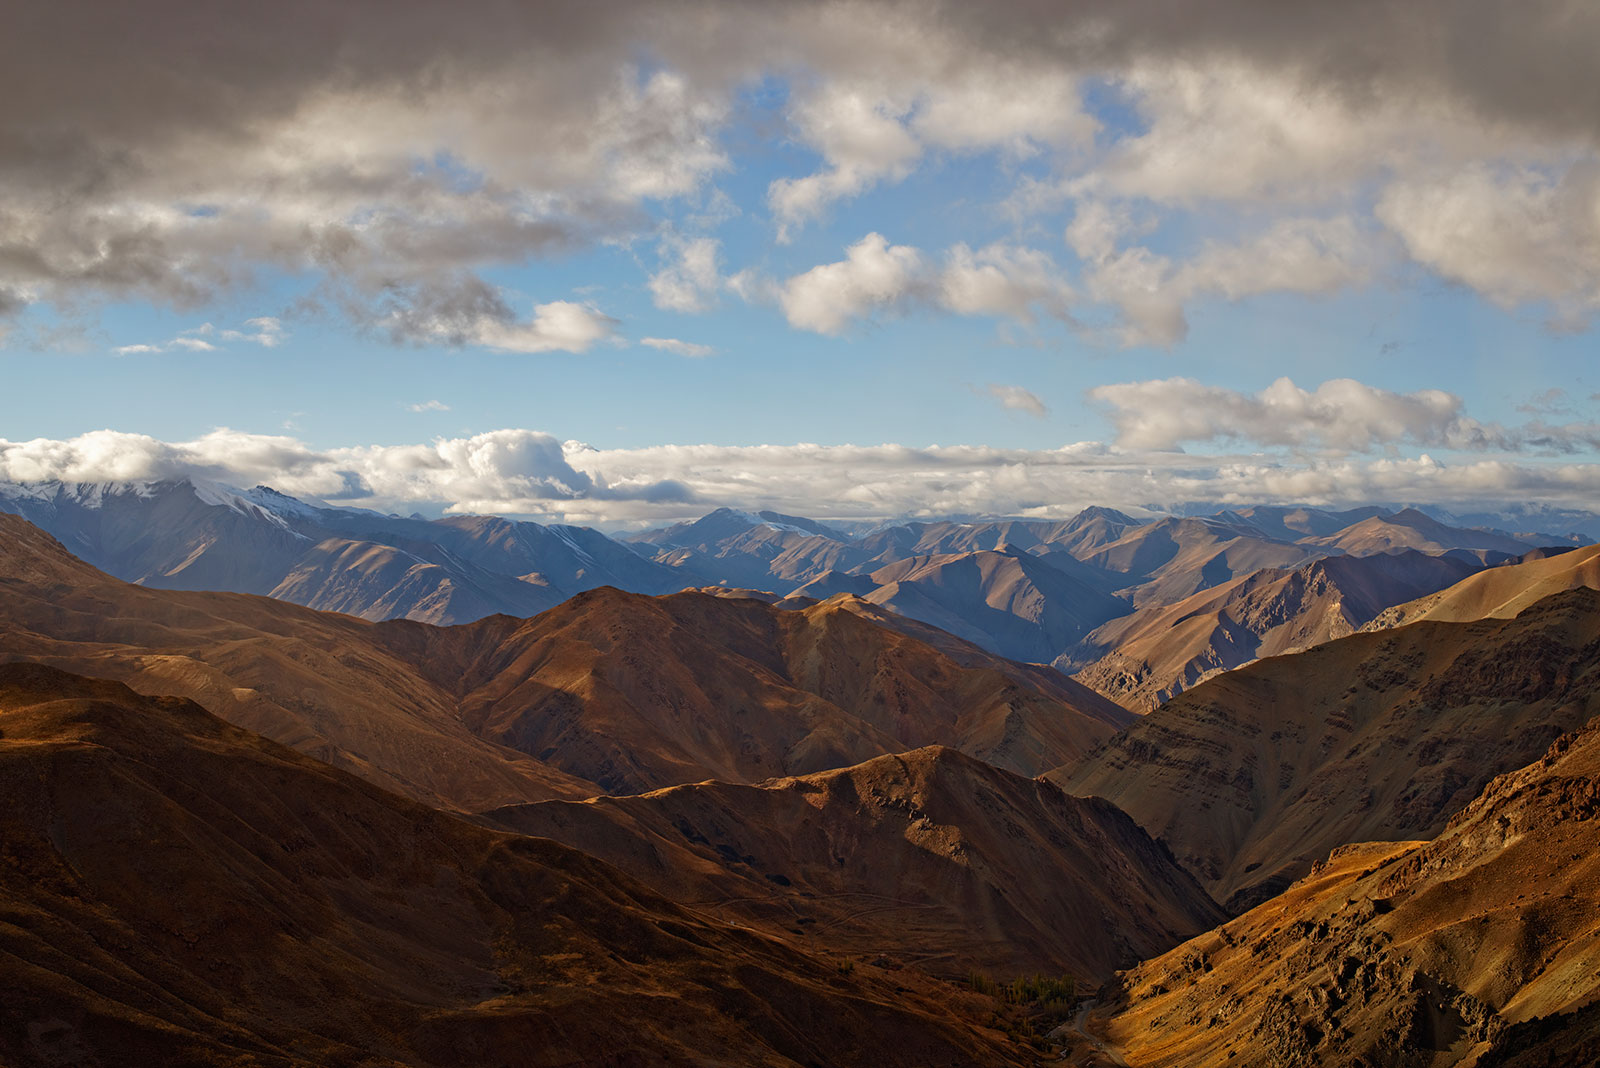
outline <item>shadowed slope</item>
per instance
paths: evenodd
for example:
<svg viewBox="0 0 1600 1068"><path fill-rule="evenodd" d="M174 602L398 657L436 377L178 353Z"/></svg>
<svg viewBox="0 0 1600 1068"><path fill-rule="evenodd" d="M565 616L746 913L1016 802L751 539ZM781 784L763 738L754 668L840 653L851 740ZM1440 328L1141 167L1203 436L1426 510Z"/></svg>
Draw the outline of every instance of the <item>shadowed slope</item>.
<svg viewBox="0 0 1600 1068"><path fill-rule="evenodd" d="M1180 695L1057 777L1070 792L1106 796L1170 846L1216 897L1249 905L1305 873L1312 862L1344 842L1432 836L1494 776L1529 761L1556 736L1600 712L1600 592L1583 588L1547 598L1512 620L1418 624L1393 631L1353 635L1298 654L1267 659L1216 677Z"/></svg>
<svg viewBox="0 0 1600 1068"><path fill-rule="evenodd" d="M672 897L744 923L789 931L806 944L859 953L884 953L927 970L960 976L975 967L1005 976L1040 971L1099 979L1218 921L1222 914L1193 880L1114 805L1070 797L1045 780L1020 778L950 749L935 747L879 758L852 768L749 786L709 782L636 796L579 803L549 802L495 811L491 816L506 826L566 842L615 864Z"/></svg>
<svg viewBox="0 0 1600 1068"><path fill-rule="evenodd" d="M1534 764L1496 779L1431 842L1365 844L1343 848L1293 889L1220 928L1135 969L1124 981L1126 993L1108 1032L1136 1066L1198 1066L1225 1063L1243 1066L1384 1065L1574 1065L1594 1063L1595 1007L1600 1000L1600 785L1599 721L1559 740Z"/></svg>
<svg viewBox="0 0 1600 1068"><path fill-rule="evenodd" d="M659 898L601 862L552 842L493 832L402 799L215 719L190 701L140 697L120 685L66 675L35 665L0 667L0 987L0 1062L27 1066L72 1063L195 1065L437 1065L1010 1064L1018 1060L960 1016L961 995L906 975L894 992L874 968L846 977L831 963L767 938L712 922Z"/></svg>
<svg viewBox="0 0 1600 1068"><path fill-rule="evenodd" d="M1017 661L1049 662L1099 624L1128 611L1127 604L1103 592L1098 576L1090 582L1036 556L1009 550L910 557L881 567L864 576L826 574L795 592L795 596L830 597L843 591L854 594L904 616L930 624ZM1084 568L1063 554L1060 561L1078 571Z"/></svg>

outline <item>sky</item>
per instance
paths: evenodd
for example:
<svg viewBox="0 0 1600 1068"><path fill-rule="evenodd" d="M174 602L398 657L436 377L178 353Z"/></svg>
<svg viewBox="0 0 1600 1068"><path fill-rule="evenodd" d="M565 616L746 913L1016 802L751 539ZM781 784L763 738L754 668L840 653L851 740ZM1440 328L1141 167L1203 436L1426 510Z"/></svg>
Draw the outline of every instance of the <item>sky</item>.
<svg viewBox="0 0 1600 1068"><path fill-rule="evenodd" d="M0 37L0 479L91 481L197 476L389 511L492 512L612 526L667 522L726 506L844 519L963 515L1068 516L1088 505L1165 509L1188 505L1422 503L1467 510L1594 509L1600 493L1600 6L1578 0L1358 0L1336 5L1253 0L934 3L288 1L271 5L23 0Z"/></svg>

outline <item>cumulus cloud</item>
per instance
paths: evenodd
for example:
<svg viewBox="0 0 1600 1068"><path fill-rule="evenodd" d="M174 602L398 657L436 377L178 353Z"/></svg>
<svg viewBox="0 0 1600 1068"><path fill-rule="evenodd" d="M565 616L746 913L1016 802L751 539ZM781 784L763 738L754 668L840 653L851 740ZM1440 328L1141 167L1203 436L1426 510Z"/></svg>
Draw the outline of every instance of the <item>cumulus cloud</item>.
<svg viewBox="0 0 1600 1068"><path fill-rule="evenodd" d="M450 406L436 399L431 399L424 402L410 404L406 406L407 410L414 413L435 412L442 412L451 410Z"/></svg>
<svg viewBox="0 0 1600 1068"><path fill-rule="evenodd" d="M996 243L974 252L964 244L958 244L950 250L938 282L938 300L943 307L958 314L1000 316L1026 322L1033 322L1036 310L1061 320L1071 320L1070 309L1076 295L1061 270L1047 254L1030 248Z"/></svg>
<svg viewBox="0 0 1600 1068"><path fill-rule="evenodd" d="M926 286L922 253L910 246L890 245L882 235L872 232L847 249L845 260L817 266L786 281L778 298L787 320L795 327L825 334L838 334L853 320L878 312L894 312L912 299Z"/></svg>
<svg viewBox="0 0 1600 1068"><path fill-rule="evenodd" d="M1036 395L1025 388L992 383L987 386L987 392L1006 409L1024 412L1039 418L1045 418L1049 410Z"/></svg>
<svg viewBox="0 0 1600 1068"><path fill-rule="evenodd" d="M1233 300L1273 291L1323 296L1366 280L1381 255L1372 238L1349 217L1279 219L1265 230L1237 242L1209 241L1188 259L1177 261L1139 245L1116 249L1119 222L1102 207L1093 205L1069 227L1067 238L1081 255L1092 260L1085 277L1086 289L1095 300L1115 307L1120 322L1109 332L1109 339L1122 346L1145 345L1171 346L1188 336L1187 303L1212 293Z"/></svg>
<svg viewBox="0 0 1600 1068"><path fill-rule="evenodd" d="M818 266L791 278L778 289L778 300L791 326L826 334L840 334L852 321L880 314L893 314L920 303L958 314L1005 317L1029 324L1039 312L1070 322L1074 291L1049 255L1023 246L995 243L976 251L961 243L948 250L941 265L930 261L915 247L889 244L884 236L872 232L848 248L844 260Z"/></svg>
<svg viewBox="0 0 1600 1068"><path fill-rule="evenodd" d="M639 341L642 345L681 356L693 358L701 358L712 355L715 351L711 346L670 338L645 337Z"/></svg>
<svg viewBox="0 0 1600 1068"><path fill-rule="evenodd" d="M1600 163L1590 158L1555 174L1527 168L1497 171L1482 165L1452 173L1403 179L1387 188L1377 206L1378 217L1400 236L1412 258L1446 278L1465 284L1508 308L1528 302L1549 302L1555 324L1581 329L1600 308Z"/></svg>

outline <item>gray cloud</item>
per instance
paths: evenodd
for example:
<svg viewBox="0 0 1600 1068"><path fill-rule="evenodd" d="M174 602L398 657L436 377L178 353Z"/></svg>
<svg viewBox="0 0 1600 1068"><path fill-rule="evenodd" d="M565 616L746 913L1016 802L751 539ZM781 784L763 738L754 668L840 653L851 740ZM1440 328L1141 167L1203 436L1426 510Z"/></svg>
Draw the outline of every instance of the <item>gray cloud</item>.
<svg viewBox="0 0 1600 1068"><path fill-rule="evenodd" d="M64 0L33 6L0 37L0 191L0 315L29 303L140 298L192 309L271 270L304 277L322 305L395 339L468 342L521 321L483 278L487 268L652 231L651 203L694 193L730 163L720 142L738 87L765 75L789 80L791 134L823 158L817 173L786 176L772 188L775 222L797 226L842 198L907 175L933 152L1053 153L1063 180L1040 196L1159 204L1164 211L1234 203L1270 217L1339 219L1378 188L1378 216L1416 261L1504 302L1551 301L1559 326L1586 323L1595 310L1592 162L1600 132L1600 8L1573 0L1363 0L1337 5L1137 0L969 5L945 2L770 4L717 1L517 4L291 0L271 5ZM1128 344L1181 337L1182 301L1201 295L1238 299L1261 289L1244 274L1251 232L1244 224L1232 264L1208 249L1163 265L1108 258L1081 286L1128 317ZM1083 78L1103 79L1129 96L1148 128L1109 147L1094 141L1096 121L1081 103ZM1365 278L1366 253L1337 244L1305 269L1299 291L1318 292ZM705 257L656 293L669 308L704 306ZM1029 286L973 297L1012 316L1017 302L1052 315L1052 291ZM1200 284L1201 267L1232 273L1228 283ZM1147 307L1131 294L1151 279L1158 293Z"/></svg>

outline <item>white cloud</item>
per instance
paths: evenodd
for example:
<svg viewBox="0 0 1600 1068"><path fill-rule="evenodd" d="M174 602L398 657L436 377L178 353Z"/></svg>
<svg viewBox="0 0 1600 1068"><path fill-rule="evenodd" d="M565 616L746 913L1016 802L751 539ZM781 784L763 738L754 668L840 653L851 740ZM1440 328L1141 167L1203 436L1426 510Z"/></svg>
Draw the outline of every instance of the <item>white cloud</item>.
<svg viewBox="0 0 1600 1068"><path fill-rule="evenodd" d="M424 402L414 403L406 406L407 410L414 413L435 412L442 412L451 410L450 406L436 399L432 399Z"/></svg>
<svg viewBox="0 0 1600 1068"><path fill-rule="evenodd" d="M1366 280L1381 255L1372 238L1350 217L1277 219L1265 230L1235 243L1209 241L1187 260L1177 261L1139 245L1116 251L1113 242L1120 227L1099 205L1090 204L1084 217L1068 229L1068 240L1094 261L1084 277L1088 293L1097 301L1114 306L1122 319L1110 336L1117 344L1171 346L1187 337L1186 304L1200 297L1217 294L1233 301L1271 291L1323 296Z"/></svg>
<svg viewBox="0 0 1600 1068"><path fill-rule="evenodd" d="M227 340L251 343L270 348L278 346L284 340L286 333L280 321L274 317L257 317L245 321L246 330L225 330L219 335ZM209 333L212 325L208 323L202 329Z"/></svg>
<svg viewBox="0 0 1600 1068"><path fill-rule="evenodd" d="M230 329L219 330L210 321L181 331L174 337L162 343L140 343L115 347L112 351L118 355L149 354L181 350L193 352L208 352L223 351L222 346L205 339L213 337L223 340L252 343L268 347L276 347L287 335L279 320L271 317L258 317L245 321L246 330Z"/></svg>
<svg viewBox="0 0 1600 1068"><path fill-rule="evenodd" d="M640 340L641 345L672 353L676 355L693 358L701 358L712 355L715 351L711 346L670 338L645 337Z"/></svg>
<svg viewBox="0 0 1600 1068"><path fill-rule="evenodd" d="M908 246L891 246L881 234L870 233L846 250L845 260L821 265L789 279L783 286L778 300L791 326L825 334L839 334L851 321L881 311L895 311L925 286L923 261L919 250Z"/></svg>
<svg viewBox="0 0 1600 1068"><path fill-rule="evenodd" d="M895 314L918 302L963 315L1006 317L1025 323L1034 322L1038 311L1069 322L1074 292L1055 263L1045 252L997 242L976 251L961 243L948 249L942 267L933 265L913 246L891 245L881 234L871 233L846 249L845 260L818 266L789 279L777 289L779 302L791 326L825 334L840 334L852 321L883 313Z"/></svg>
<svg viewBox="0 0 1600 1068"><path fill-rule="evenodd" d="M0 480L120 481L200 476L238 485L267 484L289 493L396 511L431 505L454 511L500 512L576 522L622 522L695 516L719 505L839 518L988 514L1066 517L1091 504L1164 508L1186 503L1298 503L1327 506L1380 502L1497 505L1514 502L1590 509L1600 490L1600 463L1487 459L1454 465L1430 456L1291 461L1254 456L1201 456L1116 449L1089 441L1046 451L962 446L925 447L796 444L751 446L673 445L607 451L535 431L510 429L428 443L316 450L293 438L218 430L192 441L169 443L141 435L101 431L66 440L0 441Z"/></svg>
<svg viewBox="0 0 1600 1068"><path fill-rule="evenodd" d="M1025 322L1032 322L1036 310L1067 321L1075 295L1060 269L1045 253L1033 249L996 243L974 252L962 243L950 249L939 283L938 300L943 307L958 314L1002 316Z"/></svg>
<svg viewBox="0 0 1600 1068"><path fill-rule="evenodd" d="M1136 449L1174 449L1182 444L1222 441L1354 451L1405 443L1461 449L1510 448L1516 444L1503 429L1486 426L1464 415L1461 398L1441 390L1423 390L1403 395L1347 379L1331 379L1309 392L1285 377L1254 394L1177 378L1106 385L1088 391L1091 398L1110 407L1118 445Z"/></svg>
<svg viewBox="0 0 1600 1068"><path fill-rule="evenodd" d="M1036 395L1025 388L992 383L987 386L988 393L1006 409L1021 411L1041 419L1047 417L1048 409Z"/></svg>
<svg viewBox="0 0 1600 1068"><path fill-rule="evenodd" d="M689 313L705 312L714 306L717 293L722 286L718 263L720 242L712 238L699 238L670 240L663 243L664 249L675 255L675 260L649 278L648 283L655 307Z"/></svg>
<svg viewBox="0 0 1600 1068"><path fill-rule="evenodd" d="M588 305L567 301L555 301L534 306L532 317L525 321L505 321L490 316L470 324L467 341L504 352L537 353L560 351L584 353L595 343L613 338L617 321ZM436 336L443 340L448 336L447 327L442 324Z"/></svg>
<svg viewBox="0 0 1600 1068"><path fill-rule="evenodd" d="M1555 176L1523 167L1500 173L1482 165L1442 175L1402 179L1387 187L1376 208L1378 217L1400 236L1412 258L1447 278L1469 286L1505 307L1531 302L1550 302L1557 322L1581 328L1600 308L1600 163L1590 158Z"/></svg>
<svg viewBox="0 0 1600 1068"><path fill-rule="evenodd" d="M921 146L901 122L910 103L882 97L882 87L866 87L835 82L824 85L796 102L789 115L803 139L817 148L830 168L802 178L779 178L770 184L768 201L780 224L780 240L784 239L790 227L817 216L832 201L857 194L881 179L904 177L921 153Z"/></svg>

